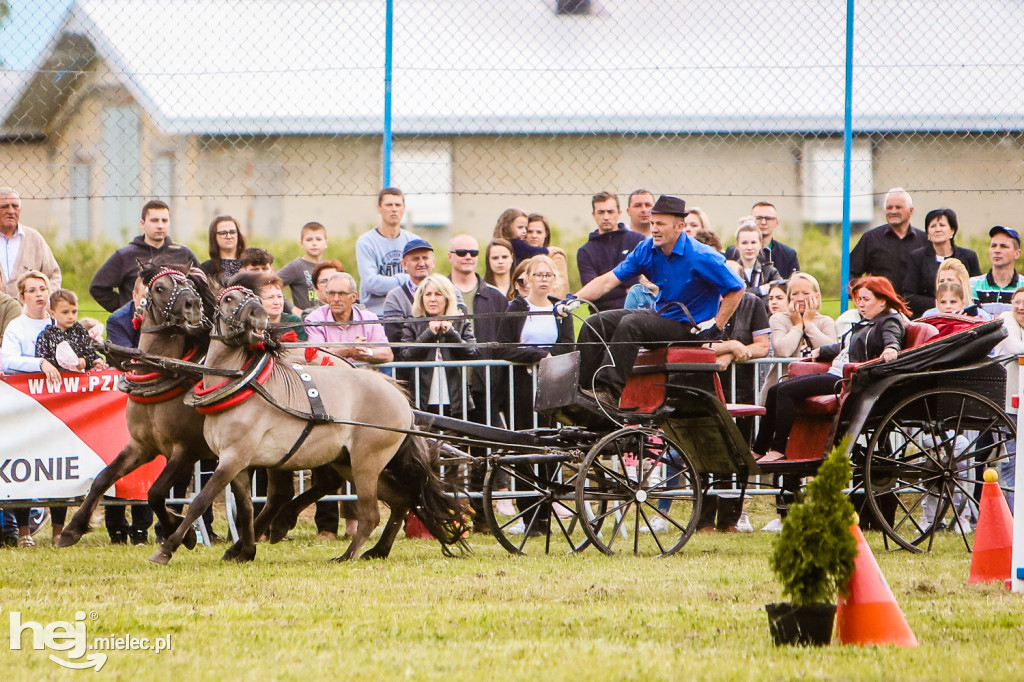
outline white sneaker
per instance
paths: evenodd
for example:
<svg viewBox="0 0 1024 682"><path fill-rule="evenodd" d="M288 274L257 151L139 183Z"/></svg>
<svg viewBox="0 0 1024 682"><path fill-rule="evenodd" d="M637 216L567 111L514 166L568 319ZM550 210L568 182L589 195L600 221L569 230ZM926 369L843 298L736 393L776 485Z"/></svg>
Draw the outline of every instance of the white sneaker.
<svg viewBox="0 0 1024 682"><path fill-rule="evenodd" d="M746 512L742 512L735 527L738 532L743 533L752 533L753 529L752 525Z"/></svg>
<svg viewBox="0 0 1024 682"><path fill-rule="evenodd" d="M506 516L515 516L516 510L511 500L509 499L501 499L496 504L496 510L499 515Z"/></svg>
<svg viewBox="0 0 1024 682"><path fill-rule="evenodd" d="M642 524L639 530L642 533L649 533L651 532L660 533L668 531L669 525L666 519L660 515L656 515L649 518L646 524Z"/></svg>
<svg viewBox="0 0 1024 682"><path fill-rule="evenodd" d="M506 527L504 530L507 534L512 535L523 535L525 532L525 525L522 519L520 519L510 526Z"/></svg>
<svg viewBox="0 0 1024 682"><path fill-rule="evenodd" d="M782 532L783 523L781 519L777 518L771 521L760 530L767 532Z"/></svg>

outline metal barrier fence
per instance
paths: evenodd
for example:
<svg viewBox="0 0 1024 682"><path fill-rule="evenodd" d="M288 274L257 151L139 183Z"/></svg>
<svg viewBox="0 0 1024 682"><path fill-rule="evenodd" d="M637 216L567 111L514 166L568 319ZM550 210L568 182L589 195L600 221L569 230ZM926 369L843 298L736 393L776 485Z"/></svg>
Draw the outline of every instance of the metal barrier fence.
<svg viewBox="0 0 1024 682"><path fill-rule="evenodd" d="M136 230L138 209L148 197L171 198L179 238L196 237L216 213L236 214L249 234L293 237L301 224L313 219L361 230L376 222L372 198L383 183L402 186L408 194L409 223L416 228L450 227L484 233L509 204L545 214L560 228L578 234L590 223L588 196L602 189L625 195L638 187L679 194L710 212L718 229L728 235L756 198L771 198L791 235L807 224L841 223L845 193L854 225L881 222L880 196L892 185L908 187L921 207L954 206L969 233L1014 218L1024 189L1020 150L1024 144L1024 10L1019 3L988 0L793 2L665 0L452 0L244 1L0 0L0 148L5 184L18 187L26 201L25 222L56 230L61 238L122 240ZM848 186L844 189L844 158L851 164ZM853 137L844 150L844 129Z"/></svg>

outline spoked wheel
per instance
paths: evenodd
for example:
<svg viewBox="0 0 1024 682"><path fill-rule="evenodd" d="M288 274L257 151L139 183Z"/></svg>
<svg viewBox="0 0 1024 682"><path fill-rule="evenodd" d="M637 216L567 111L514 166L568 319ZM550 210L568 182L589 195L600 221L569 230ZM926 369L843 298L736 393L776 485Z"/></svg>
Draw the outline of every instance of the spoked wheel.
<svg viewBox="0 0 1024 682"><path fill-rule="evenodd" d="M904 399L887 414L872 437L866 455L864 477L868 503L886 537L901 548L914 552L931 551L936 531L943 528L960 533L970 551L970 517L976 518L984 468L1000 468L1009 464L1016 437L1015 426L999 404L979 394L965 390L929 389Z"/></svg>
<svg viewBox="0 0 1024 682"><path fill-rule="evenodd" d="M618 551L630 551L638 555L667 556L679 550L695 531L701 504L699 476L685 451L662 432L654 429L627 427L611 433L594 445L584 461L582 475L576 480L577 494L584 531L599 550L611 555Z"/></svg>
<svg viewBox="0 0 1024 682"><path fill-rule="evenodd" d="M484 482L483 499L484 514L492 533L503 547L512 554L573 553L585 549L589 541L580 524L575 496L579 462L553 455L535 456L509 456L496 459L488 471Z"/></svg>

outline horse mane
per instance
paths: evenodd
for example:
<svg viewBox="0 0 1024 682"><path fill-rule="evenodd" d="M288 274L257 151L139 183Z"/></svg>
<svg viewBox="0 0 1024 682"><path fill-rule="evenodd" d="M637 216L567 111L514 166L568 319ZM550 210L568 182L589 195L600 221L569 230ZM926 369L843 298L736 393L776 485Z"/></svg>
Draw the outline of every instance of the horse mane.
<svg viewBox="0 0 1024 682"><path fill-rule="evenodd" d="M169 269L177 271L186 276L189 271L189 265L182 262L180 258L170 254L159 254L147 261L137 261L139 268L139 276L142 278L145 285L149 286L153 277L162 270Z"/></svg>
<svg viewBox="0 0 1024 682"><path fill-rule="evenodd" d="M220 290L219 284L215 280L211 281L203 271L197 268L189 268L185 274L193 284L202 301L204 314L208 319L212 319L216 311L217 303L217 296Z"/></svg>

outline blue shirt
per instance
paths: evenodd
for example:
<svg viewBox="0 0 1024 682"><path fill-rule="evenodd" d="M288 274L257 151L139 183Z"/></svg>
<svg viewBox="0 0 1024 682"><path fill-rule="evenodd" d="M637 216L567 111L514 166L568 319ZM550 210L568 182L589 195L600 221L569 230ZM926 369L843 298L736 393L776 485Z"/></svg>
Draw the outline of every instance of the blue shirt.
<svg viewBox="0 0 1024 682"><path fill-rule="evenodd" d="M686 306L693 318L693 322L698 323L711 319L717 314L721 298L728 293L744 289L744 284L736 274L726 266L724 255L682 233L667 257L650 237L641 243L612 271L621 282L642 274L660 288L656 301L656 309L661 316L681 322L689 322L684 311L673 302L679 302Z"/></svg>

